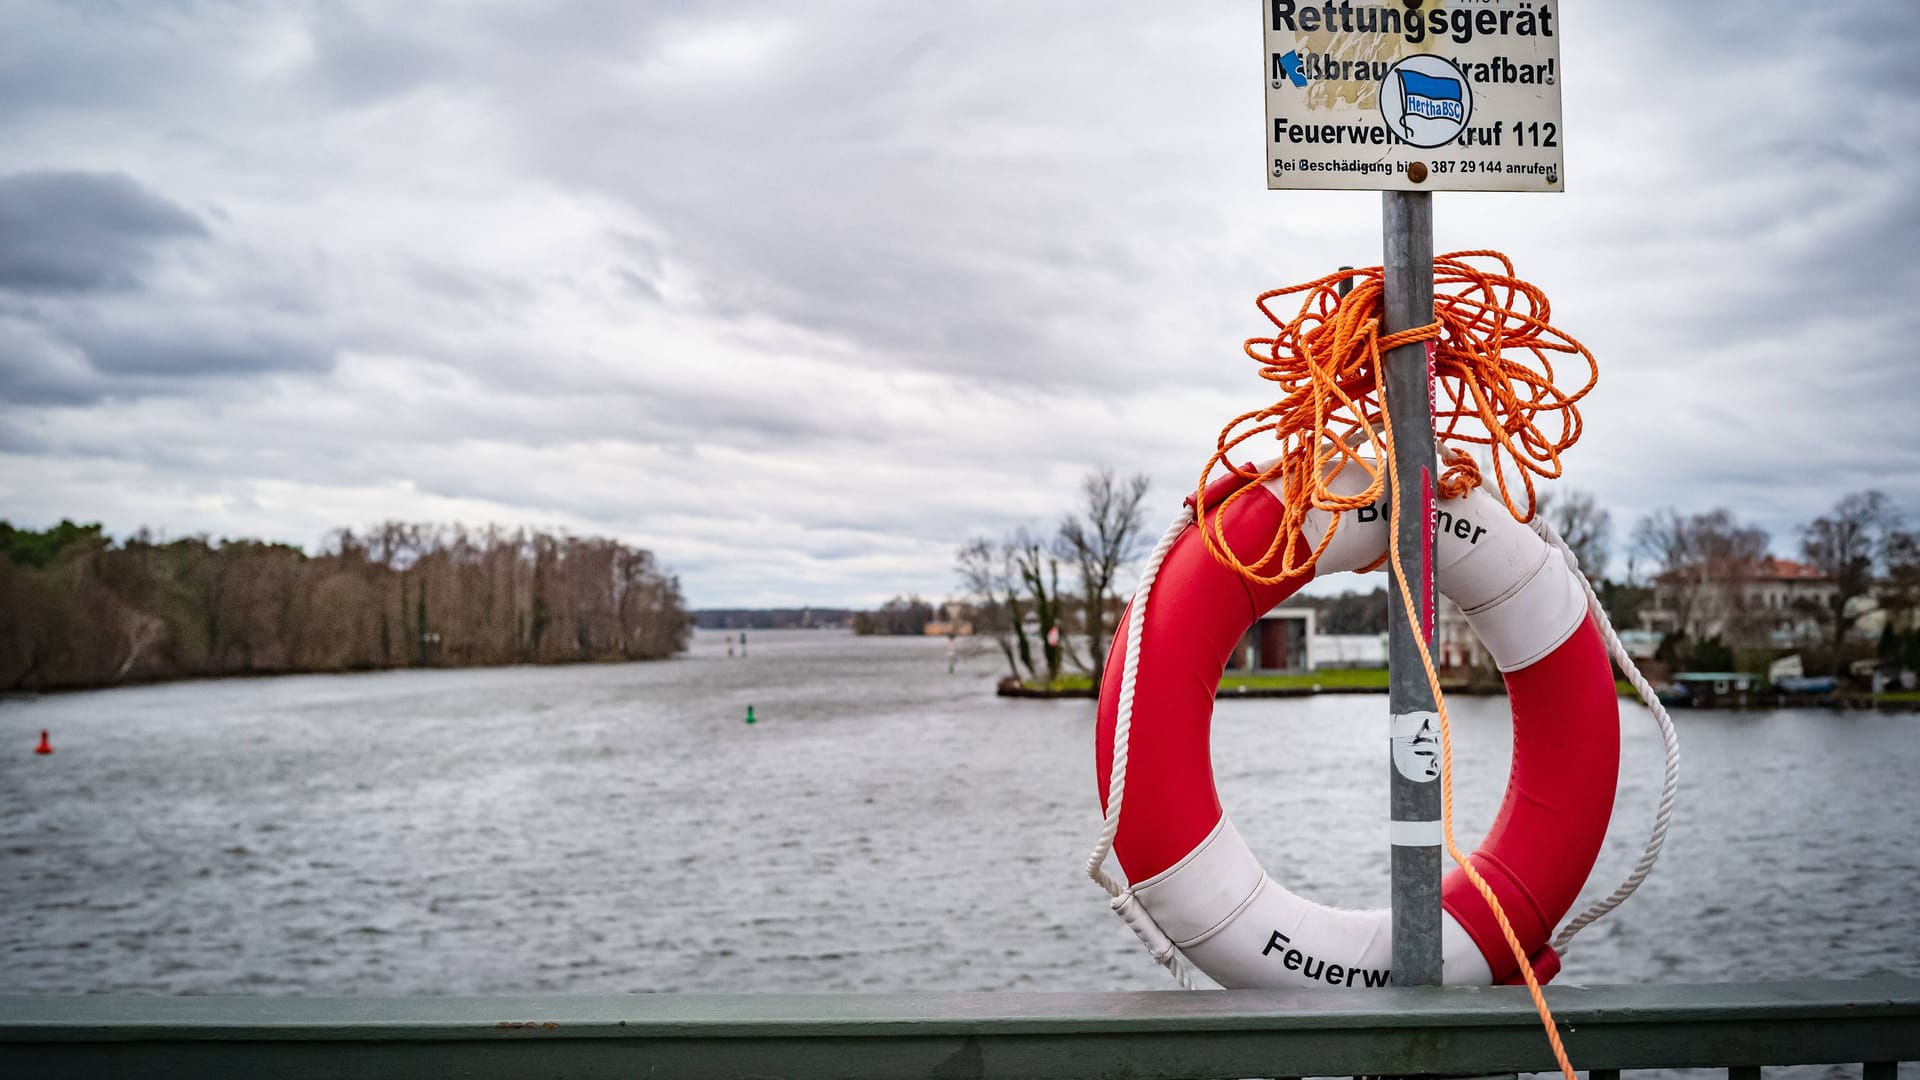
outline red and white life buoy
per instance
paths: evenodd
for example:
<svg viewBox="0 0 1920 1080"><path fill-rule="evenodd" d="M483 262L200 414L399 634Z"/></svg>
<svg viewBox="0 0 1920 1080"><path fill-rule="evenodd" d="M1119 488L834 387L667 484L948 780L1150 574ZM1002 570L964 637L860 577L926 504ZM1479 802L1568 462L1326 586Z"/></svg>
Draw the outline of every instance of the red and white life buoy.
<svg viewBox="0 0 1920 1080"><path fill-rule="evenodd" d="M1392 955L1389 912L1336 909L1301 898L1269 877L1222 809L1213 779L1209 743L1215 692L1227 661L1255 620L1298 588L1305 578L1261 586L1216 562L1191 523L1165 552L1140 634L1115 851L1130 884L1114 907L1162 959L1173 947L1224 987L1385 986ZM1619 762L1619 710L1608 655L1581 585L1557 550L1512 516L1499 498L1479 488L1462 498L1439 501L1433 562L1436 587L1458 605L1506 678L1513 717L1513 763L1506 796L1488 836L1469 858L1493 891L1542 982L1559 967L1548 941L1592 870L1611 816ZM1443 881L1443 983L1464 984L1518 982L1517 964L1492 912L1462 871L1455 868ZM1221 536L1249 562L1268 549L1282 518L1276 490L1247 491L1221 510L1225 487L1208 493L1209 517L1224 513ZM1386 550L1390 515L1383 500L1344 515L1314 571L1358 570L1376 563ZM1108 794L1129 627L1123 619L1105 667L1098 714L1097 757L1103 803ZM1395 717L1396 768L1419 767L1403 752L1429 716ZM1439 827L1393 824L1392 843L1439 845ZM1335 514L1315 510L1294 542L1311 549L1332 525ZM1351 468L1346 491L1359 491L1363 478Z"/></svg>

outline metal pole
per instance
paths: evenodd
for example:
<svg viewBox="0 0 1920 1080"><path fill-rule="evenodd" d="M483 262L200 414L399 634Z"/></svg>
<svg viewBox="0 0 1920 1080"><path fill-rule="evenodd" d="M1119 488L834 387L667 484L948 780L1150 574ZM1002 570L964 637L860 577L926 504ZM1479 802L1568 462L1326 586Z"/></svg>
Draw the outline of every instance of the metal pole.
<svg viewBox="0 0 1920 1080"><path fill-rule="evenodd" d="M1406 986L1441 984L1441 853L1438 726L1433 697L1397 587L1389 586L1389 700L1391 717L1390 812L1393 954L1391 984ZM1404 494L1397 516L1400 563L1428 642L1433 637L1433 576L1425 555L1432 550L1433 522L1431 511L1435 465L1430 372L1424 343L1398 347L1385 356L1382 377L1389 409L1396 462L1394 489ZM1384 283L1384 333L1393 333L1433 322L1432 202L1430 192L1383 192Z"/></svg>

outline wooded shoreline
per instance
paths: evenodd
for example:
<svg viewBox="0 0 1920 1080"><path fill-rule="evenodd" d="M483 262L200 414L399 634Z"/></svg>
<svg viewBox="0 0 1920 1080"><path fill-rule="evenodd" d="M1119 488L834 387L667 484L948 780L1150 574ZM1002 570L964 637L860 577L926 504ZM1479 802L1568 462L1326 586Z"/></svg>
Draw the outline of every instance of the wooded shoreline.
<svg viewBox="0 0 1920 1080"><path fill-rule="evenodd" d="M41 533L0 527L0 690L53 691L220 677L635 660L668 657L684 649L692 626L676 579L659 569L651 552L609 540L532 532L387 523L361 536L347 529L333 535L322 554L310 556L292 545L198 538L156 542L142 534L115 545L96 525L65 523Z"/></svg>

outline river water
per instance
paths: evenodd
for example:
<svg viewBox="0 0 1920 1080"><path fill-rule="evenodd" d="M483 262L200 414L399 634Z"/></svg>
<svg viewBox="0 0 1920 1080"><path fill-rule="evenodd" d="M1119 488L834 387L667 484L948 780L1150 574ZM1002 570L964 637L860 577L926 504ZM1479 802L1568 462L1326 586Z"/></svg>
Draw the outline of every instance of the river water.
<svg viewBox="0 0 1920 1080"><path fill-rule="evenodd" d="M729 658L721 633L699 633L689 656L652 664L385 673L186 683L0 702L0 994L89 992L375 994L680 991L1110 990L1170 988L1080 869L1098 827L1089 701L1003 701L992 694L998 655L964 655L949 674L946 641L753 632L748 656ZM1664 860L1632 902L1575 940L1561 980L1580 983L1717 981L1920 974L1919 717L1786 710L1681 715L1684 788ZM1388 900L1384 697L1222 702L1214 747L1223 800L1276 879L1321 902L1380 907ZM1509 736L1504 699L1456 699L1458 830L1467 841L1483 833L1502 794ZM1659 739L1649 716L1629 706L1615 828L1588 893L1608 893L1639 854L1660 782ZM29 753L44 727L57 753Z"/></svg>

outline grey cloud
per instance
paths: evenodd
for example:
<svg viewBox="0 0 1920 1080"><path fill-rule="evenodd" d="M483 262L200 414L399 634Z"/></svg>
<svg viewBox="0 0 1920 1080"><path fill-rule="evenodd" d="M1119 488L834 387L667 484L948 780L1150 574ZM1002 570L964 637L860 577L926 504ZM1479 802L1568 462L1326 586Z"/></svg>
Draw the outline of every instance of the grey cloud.
<svg viewBox="0 0 1920 1080"><path fill-rule="evenodd" d="M1041 43L1058 29L1056 17L1009 13L956 32L953 21L856 4L825 5L802 14L784 5L690 3L635 6L591 3L540 13L424 8L404 20L327 7L311 18L305 77L333 101L355 106L437 81L476 91L495 104L508 135L502 148L544 176L619 199L666 228L673 249L699 271L710 316L768 316L848 341L863 365L930 368L1025 386L1067 385L1096 371L1113 382L1139 381L1163 359L1125 346L1130 328L1149 316L1129 297L1155 253L1145 237L1100 226L1115 213L1111 198L1089 198L1079 183L1090 165L1044 130L1062 119L1091 126L1108 119L1086 108L1106 99L1057 64L1080 70L1100 59L1089 48L1057 52ZM775 30L791 22L792 34L749 69L698 74L692 84L650 88L645 77L685 34L716 25ZM1153 17L1114 22L1142 41L1151 38ZM627 284L643 299L652 276L643 261ZM1105 285L1133 278L1133 290L1087 290L1088 276ZM1032 111L1050 102L1081 113L1067 118Z"/></svg>
<svg viewBox="0 0 1920 1080"><path fill-rule="evenodd" d="M65 301L0 304L0 390L10 402L40 405L78 405L109 399L179 394L208 379L249 378L281 372L324 372L332 367L338 349L324 323L303 317L136 293Z"/></svg>
<svg viewBox="0 0 1920 1080"><path fill-rule="evenodd" d="M1897 93L1910 94L1920 86L1920 69L1912 63L1912 44L1920 35L1920 7L1907 0L1869 0L1838 4L1808 4L1793 0L1748 0L1738 4L1652 4L1610 9L1608 14L1632 12L1620 23L1634 27L1638 38L1679 44L1674 57L1681 68L1707 61L1730 61L1741 66L1756 80L1776 79L1805 93L1829 93L1837 80L1882 86ZM1689 74L1683 70L1659 72L1664 77Z"/></svg>
<svg viewBox="0 0 1920 1080"><path fill-rule="evenodd" d="M97 399L101 393L101 381L77 349L47 333L43 326L0 312L0 400L39 405L80 405ZM23 449L26 444L21 433L0 425L0 438L7 449Z"/></svg>
<svg viewBox="0 0 1920 1080"><path fill-rule="evenodd" d="M141 101L150 104L203 78L214 50L192 48L189 40L204 36L191 20L194 13L159 3L129 3L107 11L104 5L67 5L40 3L12 3L2 15L7 32L0 34L0 122L36 111L76 110Z"/></svg>
<svg viewBox="0 0 1920 1080"><path fill-rule="evenodd" d="M1091 55L1053 56L1034 42L1049 29L1029 16L982 23L963 36L928 29L928 21L913 14L860 12L844 5L818 11L749 68L644 94L631 84L671 43L657 34L610 35L581 48L594 59L569 65L503 105L540 169L631 204L670 231L677 249L696 253L707 278L715 314L762 313L859 344L868 363L928 368L1029 385L1069 383L1093 370L1092 351L1075 347L1091 332L1062 313L1103 303L1083 288L1090 261L1097 277L1138 269L1152 257L1100 230L1113 205L1077 186L1090 164L1044 135L1047 102L1086 100L1086 93L1051 94L1072 76L1044 73L1055 60L1079 68ZM743 12L731 5L691 5L689 24L782 26L782 12ZM1116 349L1099 363L1106 376L1138 376L1151 368L1151 357ZM1114 298L1102 314L1113 316L1115 338L1143 312ZM1004 182L1010 170L1034 182L1025 187ZM628 102L615 123L605 103ZM625 65L606 53L630 49Z"/></svg>
<svg viewBox="0 0 1920 1080"><path fill-rule="evenodd" d="M658 303L663 301L664 297L659 288L654 282L634 269L624 267L614 270L614 278L621 288L625 298Z"/></svg>
<svg viewBox="0 0 1920 1080"><path fill-rule="evenodd" d="M471 269L458 269L430 261L415 259L404 274L407 282L444 302L464 319L469 320L531 300L532 292L523 281L505 274L484 274ZM397 319L392 332L403 333L409 320Z"/></svg>
<svg viewBox="0 0 1920 1080"><path fill-rule="evenodd" d="M572 78L584 58L629 60L644 36L701 4L676 2L637 4L606 0L573 0L569 3L485 11L458 4L416 4L400 19L386 4L342 2L313 9L309 59L301 75L330 99L354 108L432 85L453 84L511 97L537 89L541 83Z"/></svg>
<svg viewBox="0 0 1920 1080"><path fill-rule="evenodd" d="M0 176L0 288L25 293L63 293L129 289L139 285L139 271L150 263L159 246L174 239L206 237L207 229L198 218L122 173L39 171Z"/></svg>
<svg viewBox="0 0 1920 1080"><path fill-rule="evenodd" d="M375 10L385 18L383 26L375 27L364 14L349 5L329 5L316 9L312 63L307 73L324 92L346 105L362 105L405 93L445 76L449 62L431 34L419 31L420 23L413 18L393 19L391 9L382 7Z"/></svg>
<svg viewBox="0 0 1920 1080"><path fill-rule="evenodd" d="M70 339L83 350L94 368L104 374L174 378L256 374L288 370L322 371L332 364L332 349L296 332L216 318L175 317L74 328Z"/></svg>

